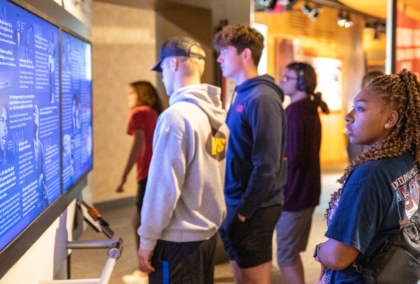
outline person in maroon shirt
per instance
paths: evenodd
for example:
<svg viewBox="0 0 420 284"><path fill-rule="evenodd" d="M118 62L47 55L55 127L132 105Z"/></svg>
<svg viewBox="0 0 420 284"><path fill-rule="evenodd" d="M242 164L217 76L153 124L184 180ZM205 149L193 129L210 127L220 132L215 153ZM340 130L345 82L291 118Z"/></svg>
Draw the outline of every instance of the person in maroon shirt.
<svg viewBox="0 0 420 284"><path fill-rule="evenodd" d="M286 155L288 163L287 183L284 188L284 207L283 212L276 226L278 250L278 263L286 283L304 284L304 273L300 253L306 250L314 209L319 203L321 189L320 174L320 161L319 156L321 140L321 125L319 115L319 109L325 113L329 113L328 105L322 101L320 93L314 93L317 85L317 76L312 66L306 63L293 62L286 66L286 72L281 81L281 86L286 96L291 97L291 103L286 109L287 122Z"/></svg>
<svg viewBox="0 0 420 284"><path fill-rule="evenodd" d="M134 229L136 241L136 253L139 247L140 241L137 231L140 225L140 215L147 182L147 177L152 154L152 150L153 136L158 116L163 110L162 103L156 90L149 81L138 81L129 84L129 94L128 98L129 106L131 110L129 116L127 134L133 136L133 141L128 159L124 169L121 181L116 190L119 193L124 192L123 188L129 173L135 163L137 170L137 179L138 187L136 199L136 205L137 209L134 215L132 224ZM142 276L140 270L136 270L133 274L123 276L123 282L127 283L131 283Z"/></svg>

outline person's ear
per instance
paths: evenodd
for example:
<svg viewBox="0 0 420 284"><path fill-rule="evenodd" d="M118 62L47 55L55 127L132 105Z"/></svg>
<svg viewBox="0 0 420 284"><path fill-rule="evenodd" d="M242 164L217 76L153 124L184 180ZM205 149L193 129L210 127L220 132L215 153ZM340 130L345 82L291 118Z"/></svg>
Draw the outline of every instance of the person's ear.
<svg viewBox="0 0 420 284"><path fill-rule="evenodd" d="M249 48L245 48L242 52L242 57L245 62L249 62L247 61L252 60L252 53L250 49Z"/></svg>
<svg viewBox="0 0 420 284"><path fill-rule="evenodd" d="M171 66L169 66L172 71L177 71L179 67L179 60L175 57L171 57L170 60L169 65Z"/></svg>
<svg viewBox="0 0 420 284"><path fill-rule="evenodd" d="M388 129L390 129L394 127L398 121L399 116L397 111L395 110L391 110L389 114L388 113L387 123L385 124L385 128Z"/></svg>

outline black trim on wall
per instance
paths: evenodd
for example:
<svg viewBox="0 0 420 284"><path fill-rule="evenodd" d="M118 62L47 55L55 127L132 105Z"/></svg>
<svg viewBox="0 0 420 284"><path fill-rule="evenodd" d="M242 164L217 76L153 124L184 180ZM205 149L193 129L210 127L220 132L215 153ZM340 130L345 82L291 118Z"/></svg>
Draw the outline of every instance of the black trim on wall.
<svg viewBox="0 0 420 284"><path fill-rule="evenodd" d="M391 74L395 74L396 72L400 72L401 70L396 71L396 38L397 14L397 0L393 0L392 3L392 34L390 35L392 40L391 47Z"/></svg>

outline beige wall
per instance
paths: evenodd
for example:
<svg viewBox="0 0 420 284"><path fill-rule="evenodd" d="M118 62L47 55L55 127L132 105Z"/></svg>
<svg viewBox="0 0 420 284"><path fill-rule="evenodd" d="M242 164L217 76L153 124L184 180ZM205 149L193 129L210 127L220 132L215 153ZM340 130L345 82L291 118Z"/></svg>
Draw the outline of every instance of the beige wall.
<svg viewBox="0 0 420 284"><path fill-rule="evenodd" d="M135 169L131 172L123 194L115 194L115 189L119 182L128 156L131 143L131 138L125 134L128 114L127 99L127 83L137 79L149 80L157 87L166 106L168 98L161 80L161 74L149 71L158 57L161 44L170 37L177 35L184 35L194 38L202 44L207 55L205 72L203 76L203 83L215 83L215 68L220 68L216 65L212 45L212 38L216 27L222 19L228 19L230 23L248 23L250 18L250 1L236 0L231 0L228 5L222 0L209 1L203 0L190 2L186 0L173 0L167 5L158 5L156 11L114 4L108 2L92 1L93 81L94 167L92 174L92 199L94 203L108 201L136 195Z"/></svg>
<svg viewBox="0 0 420 284"><path fill-rule="evenodd" d="M206 54L206 65L204 73L202 77L202 82L212 84L214 81L214 69L213 50L211 46L212 37L211 14L211 10L189 6L183 6L185 5L164 9L160 9L156 11L156 55L158 58L160 51L160 47L167 39L176 35L179 36L188 36L198 41L202 46ZM152 72L155 74L159 93L166 94L165 89L161 80L162 78L161 73Z"/></svg>
<svg viewBox="0 0 420 284"><path fill-rule="evenodd" d="M182 5L159 9L155 11L101 2L93 2L92 7L93 78L94 150L94 168L92 174L92 197L94 203L109 201L125 197L135 196L137 188L134 167L128 177L124 194L115 194L115 189L119 183L129 152L132 141L126 133L127 118L129 111L127 104L127 83L136 80L150 80L157 88L166 106L168 98L159 73L149 71L152 66L156 63L162 43L172 36L181 35L192 37L201 43L207 55L205 72L203 76L203 82L211 84L214 80L214 69L213 52L211 44L213 34L212 23L212 12L208 9Z"/></svg>
<svg viewBox="0 0 420 284"><path fill-rule="evenodd" d="M350 28L346 29L337 25L337 10L323 7L316 21L312 21L299 10L288 12L281 14L269 14L262 12L256 12L254 16L254 22L268 25L268 42L267 46L268 62L268 73L274 77L276 74L276 39L292 39L297 38L300 40L304 53L320 57L335 58L342 60L343 65L343 77L342 96L343 106L341 111L334 112L329 115L321 115L322 129L321 162L323 166L346 162L347 160L346 147L347 138L344 133L345 122L343 118L347 109L348 102L352 100L359 90L360 83L364 72L364 58L362 40L363 36L364 20L360 17L352 14L352 18L354 25Z"/></svg>
<svg viewBox="0 0 420 284"><path fill-rule="evenodd" d="M150 70L156 61L155 18L155 12L151 10L144 10L100 2L92 2L92 34L93 56L93 102L94 146L94 168L92 174L92 194L94 203L135 195L136 193L135 171L133 170L128 178L125 193L121 194L114 193L119 182L128 156L132 140L126 133L127 118L129 111L127 101L128 83L135 80L149 80L156 86L156 76Z"/></svg>

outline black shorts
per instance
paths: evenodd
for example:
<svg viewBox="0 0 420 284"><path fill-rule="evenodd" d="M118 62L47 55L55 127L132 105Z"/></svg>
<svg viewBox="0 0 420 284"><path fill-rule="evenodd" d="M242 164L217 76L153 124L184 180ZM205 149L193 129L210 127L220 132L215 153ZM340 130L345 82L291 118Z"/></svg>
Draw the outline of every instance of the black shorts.
<svg viewBox="0 0 420 284"><path fill-rule="evenodd" d="M210 240L191 242L184 242L182 243L158 240L152 256L151 265L155 268L154 272L149 274L149 284L214 284L214 258L217 239L216 233Z"/></svg>
<svg viewBox="0 0 420 284"><path fill-rule="evenodd" d="M240 268L244 269L258 266L272 260L272 240L275 226L282 212L282 205L276 205L269 207L261 208L257 209L251 218L242 223L238 218L236 207L227 207L227 216L219 231L226 251L230 260L236 262Z"/></svg>

